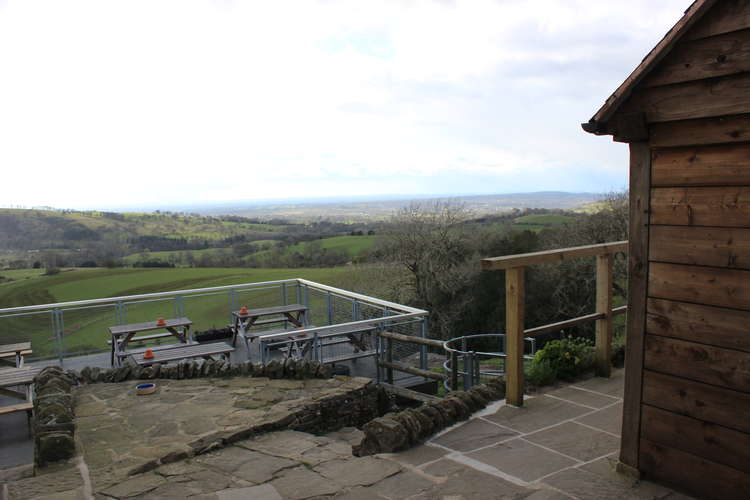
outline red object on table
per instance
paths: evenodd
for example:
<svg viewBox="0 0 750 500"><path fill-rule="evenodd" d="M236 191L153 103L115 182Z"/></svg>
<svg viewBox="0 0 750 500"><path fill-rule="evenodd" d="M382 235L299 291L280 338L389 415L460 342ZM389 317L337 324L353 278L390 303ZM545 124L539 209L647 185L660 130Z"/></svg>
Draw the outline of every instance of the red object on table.
<svg viewBox="0 0 750 500"><path fill-rule="evenodd" d="M247 315L248 313L248 309L246 306L242 306L239 311L239 314L242 315Z"/></svg>
<svg viewBox="0 0 750 500"><path fill-rule="evenodd" d="M166 322L164 318L161 317L157 319L156 324L158 326L165 326L166 324Z"/></svg>
<svg viewBox="0 0 750 500"><path fill-rule="evenodd" d="M154 354L152 350L153 349L147 348L143 355L144 360L145 359L150 359L154 358Z"/></svg>

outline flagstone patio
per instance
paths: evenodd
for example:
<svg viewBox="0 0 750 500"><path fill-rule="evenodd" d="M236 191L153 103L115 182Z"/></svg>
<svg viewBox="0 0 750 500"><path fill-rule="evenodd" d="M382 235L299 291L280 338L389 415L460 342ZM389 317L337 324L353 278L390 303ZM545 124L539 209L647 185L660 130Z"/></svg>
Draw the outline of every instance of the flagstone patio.
<svg viewBox="0 0 750 500"><path fill-rule="evenodd" d="M265 434L134 475L109 475L86 455L65 466L50 467L40 476L7 483L3 494L8 498L69 499L79 498L116 499L201 499L222 500L247 499L268 500L322 498L353 499L514 499L543 500L582 499L641 499L680 500L688 498L662 486L620 475L614 471L618 451L623 378L623 371L617 371L611 379L591 379L528 397L523 408L510 407L499 401L468 420L438 434L425 444L404 452L363 457L352 457L351 447L362 439L362 432L350 427L320 436L289 430ZM192 430L185 428L179 434L190 435ZM158 428L156 417L150 428Z"/></svg>

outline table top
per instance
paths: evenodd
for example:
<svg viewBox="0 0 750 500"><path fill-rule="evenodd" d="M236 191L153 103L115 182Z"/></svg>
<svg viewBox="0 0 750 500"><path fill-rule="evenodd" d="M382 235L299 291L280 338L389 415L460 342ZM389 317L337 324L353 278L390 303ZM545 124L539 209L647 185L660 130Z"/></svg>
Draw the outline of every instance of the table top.
<svg viewBox="0 0 750 500"><path fill-rule="evenodd" d="M155 320L154 321L124 325L120 325L109 327L108 329L113 336L118 336L126 334L161 329L188 326L192 325L192 321L186 317L181 317L183 318L166 319L164 325L157 325Z"/></svg>
<svg viewBox="0 0 750 500"><path fill-rule="evenodd" d="M232 352L236 349L225 342L216 342L218 343L198 344L188 344L170 349L158 350L153 351L154 357L149 359L144 359L142 354L131 355L131 357L138 365L143 365L173 361L195 357L207 356Z"/></svg>
<svg viewBox="0 0 750 500"><path fill-rule="evenodd" d="M7 387L19 385L27 385L31 383L36 375L41 371L41 368L35 367L27 367L23 368L9 368L0 370L0 387Z"/></svg>
<svg viewBox="0 0 750 500"><path fill-rule="evenodd" d="M287 305L252 309L248 310L247 314L242 314L238 311L232 311L233 315L240 318L258 317L263 316L306 311L307 307L300 304L291 304Z"/></svg>
<svg viewBox="0 0 750 500"><path fill-rule="evenodd" d="M23 343L8 344L4 345L0 345L0 356L4 354L16 354L25 351L31 351L31 342L21 342Z"/></svg>

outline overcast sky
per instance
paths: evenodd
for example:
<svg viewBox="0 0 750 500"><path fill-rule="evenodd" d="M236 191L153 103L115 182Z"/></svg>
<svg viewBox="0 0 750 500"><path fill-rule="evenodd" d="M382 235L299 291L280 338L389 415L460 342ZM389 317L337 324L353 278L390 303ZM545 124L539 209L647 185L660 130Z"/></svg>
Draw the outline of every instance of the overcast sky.
<svg viewBox="0 0 750 500"><path fill-rule="evenodd" d="M627 187L627 147L583 132L579 124L588 119L691 4L691 0L600 0L336 1L126 0L122 1L0 0L0 206L14 205L95 208L290 197L391 194L480 194L551 190L599 192Z"/></svg>

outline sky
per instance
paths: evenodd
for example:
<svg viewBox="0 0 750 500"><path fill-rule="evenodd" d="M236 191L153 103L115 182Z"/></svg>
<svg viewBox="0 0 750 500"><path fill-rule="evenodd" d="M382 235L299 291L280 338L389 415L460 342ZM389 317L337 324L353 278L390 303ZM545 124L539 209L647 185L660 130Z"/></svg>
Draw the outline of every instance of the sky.
<svg viewBox="0 0 750 500"><path fill-rule="evenodd" d="M692 0L535 0L401 1L327 0L311 1L167 0L79 1L0 0L0 206L49 206L78 209L177 205L282 198L376 195L449 195L547 191L602 192L627 188L627 146L583 132L580 128L679 18Z"/></svg>

